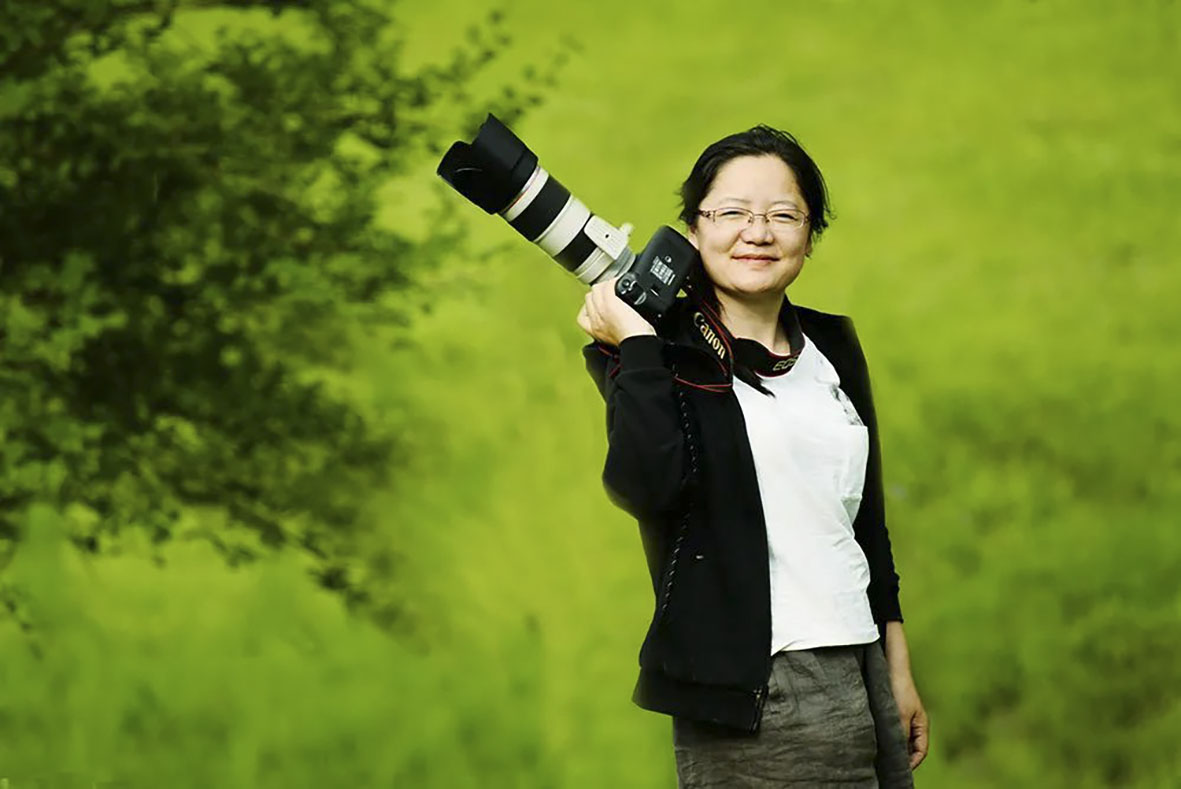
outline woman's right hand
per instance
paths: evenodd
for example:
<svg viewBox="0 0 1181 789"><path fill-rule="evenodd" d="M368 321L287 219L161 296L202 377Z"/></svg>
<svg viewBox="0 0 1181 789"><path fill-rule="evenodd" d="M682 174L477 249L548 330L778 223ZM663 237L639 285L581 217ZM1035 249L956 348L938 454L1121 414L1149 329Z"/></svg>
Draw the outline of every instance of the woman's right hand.
<svg viewBox="0 0 1181 789"><path fill-rule="evenodd" d="M619 346L623 340L631 336L656 334L654 327L628 304L619 298L615 292L615 278L592 286L576 319L580 328L597 341L612 346Z"/></svg>

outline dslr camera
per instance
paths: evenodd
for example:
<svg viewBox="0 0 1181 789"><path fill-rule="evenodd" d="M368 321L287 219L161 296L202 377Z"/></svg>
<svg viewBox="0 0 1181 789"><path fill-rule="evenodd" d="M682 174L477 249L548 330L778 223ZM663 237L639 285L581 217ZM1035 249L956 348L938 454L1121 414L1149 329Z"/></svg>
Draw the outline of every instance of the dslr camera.
<svg viewBox="0 0 1181 789"><path fill-rule="evenodd" d="M671 307L699 253L677 230L663 225L653 235L638 256L628 246L631 225L614 226L591 211L540 165L537 156L501 121L490 113L472 142L457 141L448 149L436 172L459 193L489 214L498 213L521 235L538 246L588 287L616 276L615 293L653 324Z"/></svg>

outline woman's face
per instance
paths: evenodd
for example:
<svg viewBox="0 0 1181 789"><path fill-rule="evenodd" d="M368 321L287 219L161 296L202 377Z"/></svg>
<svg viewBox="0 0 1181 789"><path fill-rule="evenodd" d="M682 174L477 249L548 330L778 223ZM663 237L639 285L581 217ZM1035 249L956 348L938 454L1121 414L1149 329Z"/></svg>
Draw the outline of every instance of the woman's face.
<svg viewBox="0 0 1181 789"><path fill-rule="evenodd" d="M699 251L706 271L719 293L737 301L757 302L781 297L785 289L797 277L810 250L808 221L798 227L786 228L774 226L763 217L756 216L746 227L726 228L703 216L699 216L695 228L689 228L688 238ZM720 168L709 191L702 200L699 211L733 207L744 208L761 215L777 209L791 208L807 213L807 205L787 164L776 155L734 157Z"/></svg>

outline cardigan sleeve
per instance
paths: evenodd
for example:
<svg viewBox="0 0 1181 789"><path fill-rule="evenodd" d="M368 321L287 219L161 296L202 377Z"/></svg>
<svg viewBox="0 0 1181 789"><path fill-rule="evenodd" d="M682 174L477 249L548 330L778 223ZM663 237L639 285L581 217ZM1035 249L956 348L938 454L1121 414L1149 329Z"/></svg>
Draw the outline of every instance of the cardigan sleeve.
<svg viewBox="0 0 1181 789"><path fill-rule="evenodd" d="M583 348L587 368L606 403L608 449L602 475L604 485L613 502L640 520L657 517L677 508L686 477L685 445L680 423L680 411L676 400L674 375L664 361L664 339L653 335L627 337L618 348L593 342Z"/></svg>
<svg viewBox="0 0 1181 789"><path fill-rule="evenodd" d="M868 430L869 451L863 497L854 525L855 536L866 555L870 570L870 581L867 593L875 622L903 621L899 599L899 577L895 569L885 515L880 442L867 364L851 320L845 317L844 322L848 341L853 352L854 362L848 386L852 391L847 392L858 407L859 413Z"/></svg>

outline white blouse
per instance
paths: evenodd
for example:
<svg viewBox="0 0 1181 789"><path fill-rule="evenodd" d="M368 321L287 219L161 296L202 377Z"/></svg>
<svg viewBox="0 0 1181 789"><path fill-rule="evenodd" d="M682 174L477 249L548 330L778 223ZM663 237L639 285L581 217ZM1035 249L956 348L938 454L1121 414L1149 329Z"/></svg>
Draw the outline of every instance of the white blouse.
<svg viewBox="0 0 1181 789"><path fill-rule="evenodd" d="M794 367L784 375L760 379L775 396L770 398L735 378L734 390L742 409L754 461L765 516L770 562L772 629L771 652L874 642L878 637L866 594L870 576L867 559L854 538L853 523L860 505L868 455L868 433L851 402L841 390L839 376L829 361L805 335L804 346Z"/></svg>

